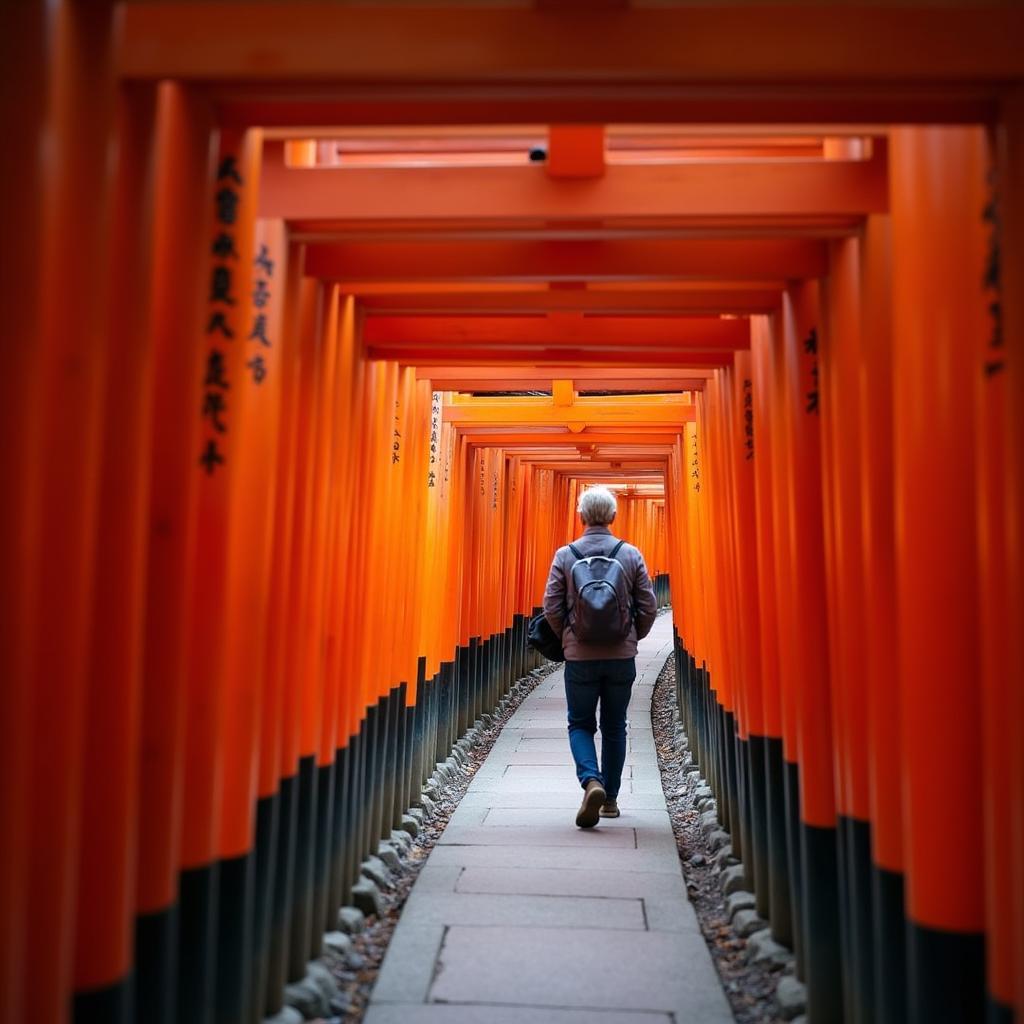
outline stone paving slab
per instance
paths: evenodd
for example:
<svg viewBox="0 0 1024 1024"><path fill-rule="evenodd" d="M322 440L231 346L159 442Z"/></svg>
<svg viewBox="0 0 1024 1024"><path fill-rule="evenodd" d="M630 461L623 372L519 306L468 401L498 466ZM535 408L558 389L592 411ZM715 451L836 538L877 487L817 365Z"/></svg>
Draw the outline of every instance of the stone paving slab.
<svg viewBox="0 0 1024 1024"><path fill-rule="evenodd" d="M647 928L643 898L635 896L610 897L599 894L587 897L570 894L555 894L541 895L510 893L433 892L411 894L402 912L403 920L425 925L472 926L558 928L562 927L643 930Z"/></svg>
<svg viewBox="0 0 1024 1024"><path fill-rule="evenodd" d="M627 941L621 931L603 929L454 927L447 929L439 957L439 971L430 989L429 1002L492 1003L557 1007L650 1010L676 1014L677 1020L704 1024L732 1019L708 954L704 965L690 962L694 939L675 933L629 932Z"/></svg>
<svg viewBox="0 0 1024 1024"><path fill-rule="evenodd" d="M725 1024L733 1020L686 892L658 771L649 714L654 681L671 649L671 619L663 615L641 647L629 715L629 745L620 798L622 818L603 820L596 829L580 830L573 823L581 796L568 746L562 672L547 677L513 715L465 794L417 879L390 944L365 1019L368 1024L616 1024Z"/></svg>
<svg viewBox="0 0 1024 1024"><path fill-rule="evenodd" d="M677 856L674 860L667 859L663 851L658 849L645 849L580 847L571 849L571 855L563 848L549 846L527 847L497 846L436 846L430 857L430 861L445 865L478 866L497 868L558 868L570 863L574 868L628 872L661 872L678 874L680 869Z"/></svg>
<svg viewBox="0 0 1024 1024"><path fill-rule="evenodd" d="M571 809L575 812L579 805L579 794L574 790L553 792L535 789L508 790L481 789L466 793L459 805L460 811L463 807L504 808L553 808L565 810ZM632 810L665 809L667 805L663 794L631 794L627 807ZM627 804L623 797L623 807Z"/></svg>
<svg viewBox="0 0 1024 1024"><path fill-rule="evenodd" d="M670 1024L670 1015L654 1012L634 1012L600 1009L574 1010L550 1008L501 1006L490 1004L481 1005L427 1004L418 1006L400 1005L372 1005L364 1018L365 1024L593 1024Z"/></svg>
<svg viewBox="0 0 1024 1024"><path fill-rule="evenodd" d="M567 828L564 824L542 825L529 829L519 828L515 829L488 827L454 826L449 824L438 841L438 845L459 845L480 846L487 845L536 847L541 846L601 848L636 848L637 839L634 828L595 830L591 833L574 827Z"/></svg>

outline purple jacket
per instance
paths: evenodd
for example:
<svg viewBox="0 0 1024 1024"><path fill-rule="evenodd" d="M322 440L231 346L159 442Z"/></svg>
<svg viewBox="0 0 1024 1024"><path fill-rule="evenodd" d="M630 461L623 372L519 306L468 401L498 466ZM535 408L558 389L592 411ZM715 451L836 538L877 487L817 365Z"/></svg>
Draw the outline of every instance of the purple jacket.
<svg viewBox="0 0 1024 1024"><path fill-rule="evenodd" d="M637 650L637 642L648 634L656 618L657 600L640 550L625 542L616 556L625 569L626 577L631 583L635 622L628 636L621 641L610 645L596 645L578 641L568 623L566 606L567 582L576 558L568 546L561 547L555 552L544 595L543 608L545 617L557 635L561 635L566 661L608 659L623 659L635 657ZM589 526L574 544L586 556L609 553L617 540L606 526Z"/></svg>

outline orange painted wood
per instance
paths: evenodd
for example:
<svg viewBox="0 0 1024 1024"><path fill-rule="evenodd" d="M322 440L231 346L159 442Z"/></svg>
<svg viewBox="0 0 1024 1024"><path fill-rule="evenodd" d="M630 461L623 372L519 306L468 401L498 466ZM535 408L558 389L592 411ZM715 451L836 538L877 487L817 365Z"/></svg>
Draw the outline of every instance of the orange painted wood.
<svg viewBox="0 0 1024 1024"><path fill-rule="evenodd" d="M154 361L148 330L152 253L155 89L121 90L117 103L118 162L114 174L109 249L110 273L122 288L120 300L107 309L110 355L107 389L117 400L105 402L102 429L102 456L98 471L97 557L93 601L98 613L92 620L83 746L81 808L83 824L76 867L75 990L93 989L121 983L130 975L134 956L135 883L138 860L137 827L141 762L142 655L144 635L152 408L148 400Z"/></svg>
<svg viewBox="0 0 1024 1024"><path fill-rule="evenodd" d="M525 231L535 219L556 219L564 231L575 223L590 231L613 227L617 219L658 217L679 227L714 227L735 232L750 224L783 228L799 222L824 227L843 223L843 217L887 210L885 147L878 145L870 159L825 162L819 159L757 160L746 156L678 160L655 164L582 164L590 181L585 189L558 181L567 175L553 174L554 149L546 165L488 165L473 167L445 164L441 155L434 166L420 158L406 166L347 165L343 160L335 167L296 167L285 164L283 143L268 145L267 182L261 198L260 215L302 222L303 230L353 231L377 222L415 226L426 220L431 229L464 226L479 220Z"/></svg>
<svg viewBox="0 0 1024 1024"><path fill-rule="evenodd" d="M543 167L551 179L592 179L601 177L605 171L605 129L603 125L580 125L558 124L549 126L548 135L547 158Z"/></svg>
<svg viewBox="0 0 1024 1024"><path fill-rule="evenodd" d="M0 814L8 829L8 840L0 846L0 991L5 992L6 1008L13 1020L24 1017L23 990L26 948L25 917L28 906L26 879L31 858L28 822L31 791L29 761L32 661L38 611L36 557L40 516L40 419L32 414L39 406L40 346L23 343L23 339L38 338L42 308L42 228L47 176L44 140L48 131L47 104L52 42L44 9L29 5L6 24L9 56L0 66L0 81L5 95L20 95L7 116L8 129L23 148L0 195L4 272L0 277L0 300L8 313L9 341L4 350L7 369L0 379L0 410L5 436L21 439L0 449L0 475L21 492L0 502L0 652L0 673L6 682L0 706Z"/></svg>
<svg viewBox="0 0 1024 1024"><path fill-rule="evenodd" d="M981 768L980 696L974 679L978 666L976 507L974 498L976 433L971 376L977 368L974 344L956 344L953 339L984 337L990 329L984 297L978 285L984 274L986 238L978 211L983 210L986 155L982 129L931 128L895 130L892 143L893 239L892 257L894 362L895 544L901 702L908 916L919 925L977 933L984 929L982 846L972 843L954 848L945 843L952 827L974 836L981 828L981 806L976 800L961 806L956 794ZM941 756L952 743L958 751L956 768ZM968 484L962 490L948 488L951 476Z"/></svg>
<svg viewBox="0 0 1024 1024"><path fill-rule="evenodd" d="M29 670L31 707L22 726L28 731L28 865L22 884L26 886L24 992L32 994L31 1015L42 1024L65 1022L74 969L75 877L81 827L81 775L95 575L103 389L111 355L106 302L113 297L103 276L114 182L108 151L115 143L115 89L110 61L113 39L110 3L100 3L88 11L69 4L51 13L52 51L48 69L47 156L42 182L40 309L37 338L38 423L30 456L39 462L38 477L27 479L39 518L32 555L37 579L32 594L33 653Z"/></svg>
<svg viewBox="0 0 1024 1024"><path fill-rule="evenodd" d="M868 219L861 243L862 323L861 346L865 380L861 390L863 439L860 462L860 479L865 593L870 596L866 606L864 656L873 669L867 674L870 803L874 862L893 873L903 871L903 797L901 777L901 745L898 701L894 701L892 664L898 644L896 603L893 441L893 402L891 312L891 225L888 217L881 216ZM875 671L873 666L891 666L888 670Z"/></svg>
<svg viewBox="0 0 1024 1024"><path fill-rule="evenodd" d="M176 902L182 840L186 702L189 624L195 561L195 499L200 431L199 411L206 358L206 289L209 283L209 225L213 224L210 199L216 166L211 111L198 96L174 83L162 83L158 90L153 271L150 334L154 365L146 400L152 405L153 427L149 500L145 636L143 646L142 746L146 753L140 768L138 909L141 914L165 911Z"/></svg>
<svg viewBox="0 0 1024 1024"><path fill-rule="evenodd" d="M436 316L424 317L400 317L377 315L367 319L364 334L367 344L379 349L396 346L407 350L416 346L439 348L449 345L500 346L585 344L589 348L635 346L649 349L666 347L674 351L693 349L703 351L746 348L750 345L748 320L689 317L661 318L650 316L634 319L623 317L583 317L571 323L563 323L554 318L525 316L487 317L481 316L459 317Z"/></svg>
<svg viewBox="0 0 1024 1024"><path fill-rule="evenodd" d="M712 280L723 276L733 280L756 280L812 276L825 272L824 251L820 242L812 239L776 240L754 239L710 239L585 241L487 242L343 242L311 244L307 252L306 270L309 275L350 283L401 279L414 282L468 280L492 282L509 281L569 281Z"/></svg>
<svg viewBox="0 0 1024 1024"><path fill-rule="evenodd" d="M1024 30L1021 11L993 7L983 19L967 8L877 8L869 14L854 9L808 8L793 20L790 8L744 7L740 16L729 6L694 9L643 9L578 13L513 9L402 10L334 7L314 4L203 6L181 2L127 7L120 56L120 69L126 76L251 80L256 70L264 80L351 83L483 82L509 87L528 81L647 83L731 83L762 86L765 81L867 82L918 81L998 81L1024 74L1024 59L1015 43ZM349 58L340 65L336 55L343 50ZM346 123L315 120L295 123Z"/></svg>

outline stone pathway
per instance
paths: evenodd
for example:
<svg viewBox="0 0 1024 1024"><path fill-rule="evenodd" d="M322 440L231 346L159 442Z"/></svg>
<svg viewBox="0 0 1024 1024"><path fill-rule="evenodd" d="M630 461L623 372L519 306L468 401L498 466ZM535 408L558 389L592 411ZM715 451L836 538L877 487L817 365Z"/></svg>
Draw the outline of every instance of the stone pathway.
<svg viewBox="0 0 1024 1024"><path fill-rule="evenodd" d="M581 795L568 749L563 671L548 676L509 720L420 873L393 936L371 999L365 1024L666 1024L726 1024L733 1019L686 892L658 771L649 715L653 685L671 649L671 616L660 615L650 636L641 643L630 710L629 747L619 799L622 816L586 831L574 827Z"/></svg>

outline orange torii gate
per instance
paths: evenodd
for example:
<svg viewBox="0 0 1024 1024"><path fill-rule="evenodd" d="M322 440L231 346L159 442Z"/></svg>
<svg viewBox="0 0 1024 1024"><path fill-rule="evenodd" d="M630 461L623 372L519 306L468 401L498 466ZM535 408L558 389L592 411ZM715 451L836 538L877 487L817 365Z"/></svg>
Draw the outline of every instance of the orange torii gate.
<svg viewBox="0 0 1024 1024"><path fill-rule="evenodd" d="M1012 7L782 9L771 5L619 10L383 9L318 4L64 3L19 6L3 71L20 158L4 183L4 308L11 318L1 405L12 443L3 446L4 663L2 813L11 837L0 865L0 989L11 1020L247 1020L279 1006L283 980L300 975L366 853L401 815L436 758L527 662L518 641L583 481L629 478L634 460L664 464L664 483L634 510L664 534L690 734L776 936L795 942L814 1020L972 1020L1023 1013L1024 697L1021 416L1024 264L1022 12ZM339 165L287 168L283 153L342 128L490 124L510 152L539 140L558 173L541 168L508 219L488 215L486 199L528 180L529 166L430 172L438 196L405 185L390 211L365 159L330 210L264 207L303 198L281 181L349 172ZM696 414L664 444L650 426L628 443L607 427L592 436L596 460L519 423L467 430L443 419L454 391L494 389L570 379L603 390L691 391ZM453 131L434 131L436 152L451 152ZM676 164L659 190L654 160ZM452 220L470 179L466 223Z"/></svg>

